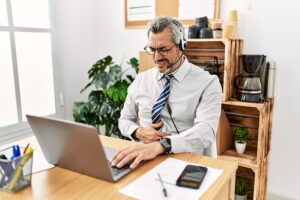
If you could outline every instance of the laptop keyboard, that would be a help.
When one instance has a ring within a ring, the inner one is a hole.
[[[116,168],[118,167],[112,166],[110,164],[110,166],[112,173],[113,177],[114,177],[124,172],[125,171],[129,171],[130,167],[129,169],[129,165],[126,165],[121,168]]]

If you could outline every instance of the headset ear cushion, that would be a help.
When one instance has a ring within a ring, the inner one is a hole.
[[[187,47],[187,42],[184,38],[183,41],[183,52]]]
[[[186,40],[182,38],[180,41],[179,46],[180,50],[183,51],[187,48],[187,44]]]

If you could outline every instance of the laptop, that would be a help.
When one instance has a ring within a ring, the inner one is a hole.
[[[44,154],[47,161],[51,164],[73,171],[100,179],[112,182],[115,182],[130,172],[132,170],[127,166],[120,168],[112,167],[109,162],[117,150],[102,145],[97,131],[95,127],[88,125],[65,120],[46,117],[42,117],[30,115],[26,115],[26,116],[34,134]]]

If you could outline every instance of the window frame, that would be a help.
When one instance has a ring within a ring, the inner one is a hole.
[[[49,16],[49,28],[18,27],[14,26],[13,21],[12,13],[11,0],[6,0],[7,17],[8,21],[8,26],[0,26],[0,32],[8,32],[10,39],[12,62],[13,70],[13,74],[15,86],[16,102],[17,105],[18,123],[2,127],[0,127],[0,145],[4,144],[24,138],[32,135],[32,131],[27,121],[24,122],[22,118],[20,91],[18,75],[17,57],[16,53],[15,34],[17,32],[42,32],[49,33],[51,38],[51,43],[52,63],[54,90],[55,108],[56,112],[49,116],[60,117],[64,117],[64,107],[63,92],[61,82],[59,74],[58,49],[57,36],[55,27],[55,22],[54,18],[55,16],[54,1],[48,0]]]

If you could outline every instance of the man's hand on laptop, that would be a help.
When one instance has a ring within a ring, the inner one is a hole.
[[[164,150],[159,141],[157,141],[147,144],[142,144],[138,143],[133,146],[126,148],[117,152],[117,154],[112,158],[111,165],[120,168],[129,163],[132,162],[129,167],[132,169],[136,168],[141,161],[145,160],[149,160],[153,159],[162,153],[163,153]]]
[[[150,143],[158,140],[163,137],[170,135],[170,134],[166,132],[162,132],[157,129],[160,129],[162,127],[163,123],[161,120],[160,122],[156,124],[152,124],[147,127],[141,127],[137,129],[136,130],[133,134],[133,135],[144,143]]]

